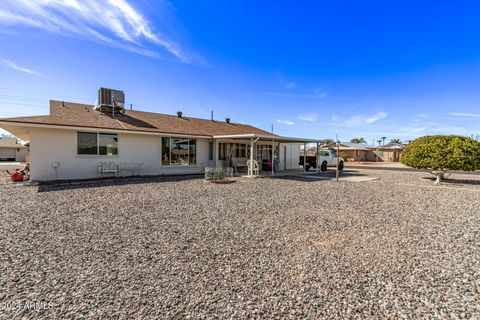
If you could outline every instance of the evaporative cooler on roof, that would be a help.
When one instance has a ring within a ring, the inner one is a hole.
[[[98,91],[98,103],[95,109],[104,112],[123,112],[124,110],[125,96],[123,91],[105,88],[100,88]]]

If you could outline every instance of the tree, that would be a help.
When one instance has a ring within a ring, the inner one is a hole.
[[[396,138],[392,139],[391,139],[390,143],[393,144],[402,144],[402,141],[400,139]]]
[[[381,137],[382,142],[383,140],[383,145],[385,145],[385,140],[388,138],[384,136],[385,137]]]
[[[362,143],[366,143],[366,142],[365,138],[361,137],[359,138],[355,138],[351,139],[351,141],[349,142],[353,143],[357,143],[361,144]]]
[[[401,158],[401,162],[408,166],[420,169],[426,169],[437,178],[433,184],[440,184],[445,178],[447,170],[456,170],[469,171],[480,170],[480,142],[473,139],[461,136],[448,136],[438,135],[436,136],[425,136],[412,141],[404,150]]]

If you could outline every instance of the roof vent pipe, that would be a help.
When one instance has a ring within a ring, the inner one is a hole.
[[[178,118],[182,118],[183,114],[181,111],[177,111],[177,114]]]
[[[225,120],[228,125],[230,122],[230,118],[226,118]]]

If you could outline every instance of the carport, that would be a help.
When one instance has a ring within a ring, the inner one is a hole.
[[[248,144],[250,150],[249,155],[249,160],[252,162],[257,159],[255,151],[260,143],[264,144],[271,144],[271,157],[272,161],[271,170],[271,176],[275,175],[275,168],[274,161],[280,159],[275,159],[275,147],[282,145],[304,145],[304,151],[306,155],[306,147],[308,143],[316,143],[318,152],[320,141],[315,139],[298,138],[290,137],[285,137],[272,134],[273,135],[245,134],[236,134],[234,135],[218,135],[213,137],[217,146],[219,141],[236,141]],[[255,177],[252,167],[248,167],[248,177]],[[299,156],[295,159],[289,159],[290,162],[295,160],[298,164]],[[305,170],[305,165],[306,157],[304,157],[304,172]],[[214,160],[218,160],[218,152],[216,152],[217,156]],[[285,161],[287,156],[284,153]]]

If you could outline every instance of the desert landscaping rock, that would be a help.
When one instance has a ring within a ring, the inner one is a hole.
[[[241,179],[232,184],[206,184],[200,179],[157,179],[71,185],[14,188],[7,184],[0,191],[0,318],[24,317],[29,318],[172,318],[185,319],[236,318],[310,318],[480,318],[480,187],[477,176],[457,176],[462,183],[432,187],[426,173],[362,171],[358,173],[374,176],[380,179],[362,183],[307,179]],[[52,304],[51,308],[6,308],[12,304],[32,301]]]

